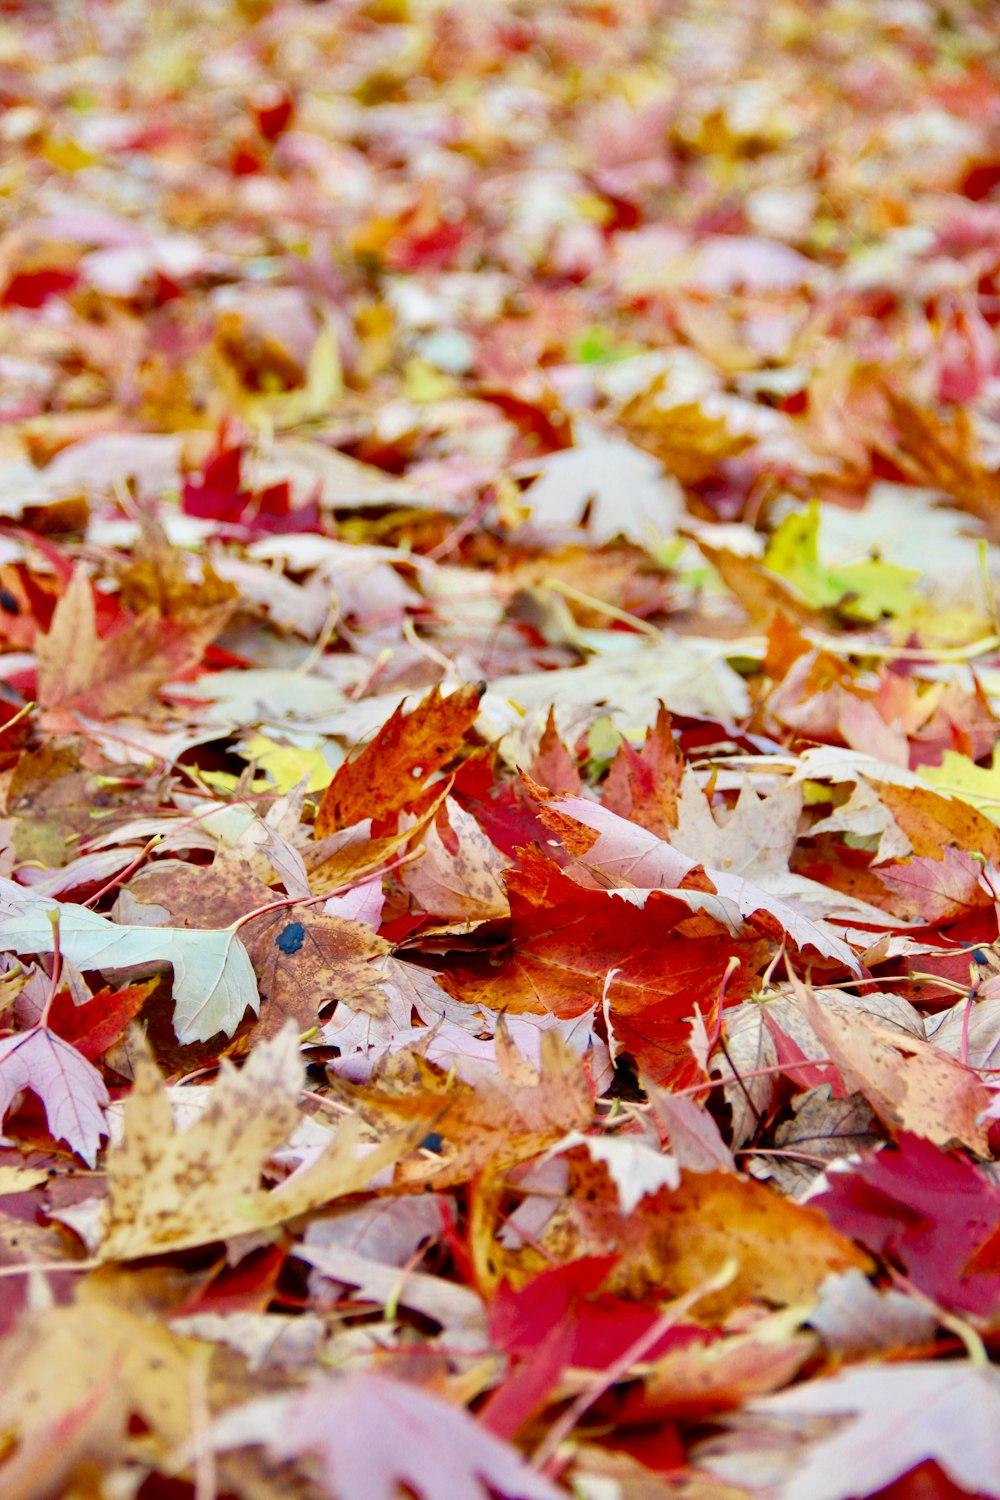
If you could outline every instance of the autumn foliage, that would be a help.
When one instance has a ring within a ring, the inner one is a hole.
[[[1000,1493],[1000,497],[1000,19],[990,4],[715,0],[173,0],[0,5],[0,1248],[1,1500],[558,1500],[914,1500]]]

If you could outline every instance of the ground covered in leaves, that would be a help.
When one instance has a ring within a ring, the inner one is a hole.
[[[0,1491],[6,1500],[483,1500],[820,1500],[1000,1496],[1000,756],[1000,17],[972,0],[175,0],[0,4],[0,1096]]]

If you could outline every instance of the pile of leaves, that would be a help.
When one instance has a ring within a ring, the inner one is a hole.
[[[0,1089],[0,1491],[6,1500],[395,1500],[556,1500],[815,1500],[1000,1494],[1000,755],[1000,16],[972,0],[781,0],[735,7],[723,0],[171,0],[12,1],[0,9]]]

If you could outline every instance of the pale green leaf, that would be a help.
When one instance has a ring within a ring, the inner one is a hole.
[[[62,954],[78,968],[97,970],[139,968],[167,962],[173,967],[174,1030],[181,1043],[207,1040],[220,1031],[231,1036],[248,1008],[258,1013],[259,1000],[254,973],[246,949],[232,931],[117,925],[83,906],[28,900],[6,900],[0,913],[0,950],[21,953],[53,953],[54,934],[48,911],[59,913],[59,938]]]

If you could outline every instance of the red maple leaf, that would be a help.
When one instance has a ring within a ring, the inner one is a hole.
[[[866,1152],[849,1169],[830,1175],[825,1190],[809,1201],[824,1211],[836,1228],[878,1254],[896,1261],[920,1290],[946,1307],[990,1318],[1000,1307],[1000,1279],[982,1258],[986,1246],[1000,1234],[1000,1189],[975,1166],[916,1135],[903,1132],[895,1148]]]

